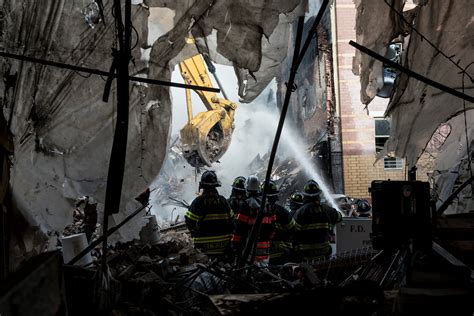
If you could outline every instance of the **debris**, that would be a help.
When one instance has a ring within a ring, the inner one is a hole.
[[[161,233],[167,232],[170,231],[182,231],[187,229],[185,222],[180,222],[182,223],[177,223],[169,227],[161,229],[160,232]]]
[[[137,209],[118,224],[114,227],[111,228],[107,230],[106,235],[106,236],[110,236],[112,234],[143,210],[148,205],[143,205]],[[102,242],[104,235],[102,235],[95,240],[87,247],[71,260],[68,264],[73,264],[79,260]]]
[[[88,245],[86,236],[83,232],[78,234],[76,234],[61,238],[61,242],[63,246],[62,248],[63,252],[63,261],[68,262],[78,255],[78,253],[82,252]],[[90,253],[85,254],[77,263],[79,265],[87,265],[93,262]]]
[[[292,299],[301,299],[310,295],[321,295],[320,289],[330,289],[336,286],[347,287],[355,286],[360,279],[379,280],[383,277],[384,272],[392,259],[376,260],[371,259],[378,253],[370,248],[339,255],[331,259],[302,263],[289,263],[279,266],[258,267],[254,265],[239,268],[210,259],[193,246],[188,232],[169,229],[161,232],[159,243],[142,245],[138,241],[115,244],[108,252],[107,264],[110,268],[110,280],[116,280],[114,286],[121,291],[120,300],[114,305],[113,315],[157,315],[162,314],[181,315],[190,313],[196,315],[219,315],[245,313],[256,313],[266,306],[287,306]],[[360,306],[364,301],[354,293],[355,300],[342,301],[343,293],[331,300],[338,300],[345,306]],[[311,296],[311,300],[318,300],[326,304],[322,298],[315,298]],[[359,278],[351,276],[358,274]],[[108,302],[114,302],[111,297]]]
[[[304,273],[305,279],[313,286],[317,286],[322,284],[321,280],[319,278],[314,271],[313,268],[308,265],[308,264],[305,263],[300,265],[301,268]]]
[[[143,205],[145,205],[149,203],[149,200],[151,192],[149,188],[148,188],[134,199]]]
[[[127,279],[131,277],[134,273],[136,270],[136,269],[135,265],[130,265],[126,267],[125,268],[117,277],[119,279]]]
[[[90,203],[88,199],[85,204],[84,208],[84,212],[83,229],[88,241],[90,242],[93,237],[97,238],[97,225],[98,219],[97,221],[98,216],[97,211],[97,204],[95,203]]]
[[[82,14],[84,15],[85,22],[93,29],[94,29],[96,25],[100,23],[102,21],[101,19],[99,6],[96,1],[92,1],[82,10]]]
[[[153,263],[153,261],[150,257],[146,256],[142,256],[136,261],[139,263]]]
[[[223,142],[223,135],[224,137],[222,130],[218,127],[220,126],[216,124],[211,130],[207,136],[206,145],[206,152],[208,156],[210,161],[214,161],[215,157],[219,156],[220,152],[224,149],[221,147]]]
[[[140,242],[143,244],[156,244],[159,240],[159,232],[160,228],[157,222],[156,216],[154,215],[149,215],[144,217],[149,221],[147,223],[141,230],[139,234],[140,238]]]
[[[64,230],[62,235],[66,237],[67,236],[73,235],[81,233],[85,233],[88,241],[89,241],[98,237],[97,230],[98,227],[97,222],[97,203],[93,203],[95,202],[87,196],[83,196],[76,201],[75,209],[74,207],[73,212],[73,221],[71,225],[66,226]]]

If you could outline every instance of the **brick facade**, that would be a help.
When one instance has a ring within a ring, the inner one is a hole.
[[[373,180],[407,180],[406,176],[407,172],[406,168],[399,170],[384,170],[383,160],[375,161],[374,155],[344,155],[343,159],[345,194],[351,197],[370,198],[370,194],[368,191],[370,184]],[[419,163],[417,174],[417,180],[424,181],[428,181],[428,174],[427,170],[431,170],[431,159],[427,156],[422,159],[425,163]]]

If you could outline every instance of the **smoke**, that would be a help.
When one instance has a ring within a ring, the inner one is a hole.
[[[339,208],[333,197],[331,195],[332,192],[322,177],[317,170],[315,165],[309,157],[309,153],[305,150],[309,146],[304,142],[302,141],[300,137],[297,137],[294,132],[291,128],[284,127],[282,134],[282,139],[283,145],[286,149],[290,151],[292,156],[300,165],[303,169],[306,174],[309,178],[315,180],[319,184],[325,198],[328,203],[335,209],[339,210]]]
[[[247,104],[241,104],[236,112],[235,119],[235,128],[231,144],[227,152],[222,158],[219,164],[215,164],[215,170],[227,184],[232,183],[233,179],[238,176],[242,176],[246,177],[252,174],[255,174],[257,170],[250,170],[249,166],[256,157],[261,157],[269,152],[273,141],[278,122],[278,111],[276,104],[266,103],[270,98],[269,96],[275,95],[276,85],[273,81],[258,98],[251,103]],[[229,184],[222,191],[227,194],[230,194],[231,188]]]

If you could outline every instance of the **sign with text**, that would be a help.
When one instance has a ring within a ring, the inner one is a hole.
[[[372,219],[368,218],[349,218],[344,217],[342,221],[336,225],[336,253],[341,253],[357,249],[371,247],[372,245],[370,237],[370,233],[372,232]]]

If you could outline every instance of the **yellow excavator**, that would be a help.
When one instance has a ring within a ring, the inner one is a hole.
[[[207,55],[198,54],[181,62],[179,65],[182,76],[186,83],[200,86],[213,87],[206,65],[209,70],[214,76],[224,97],[220,99],[215,92],[199,91],[195,90],[208,111],[199,113],[193,117],[191,97],[191,91],[186,88],[186,98],[188,121],[186,125],[181,129],[180,133],[183,153],[186,160],[193,166],[198,168],[204,166],[209,166],[223,156],[229,146],[234,128],[234,113],[237,107],[236,104],[228,100],[216,75],[214,66]]]

